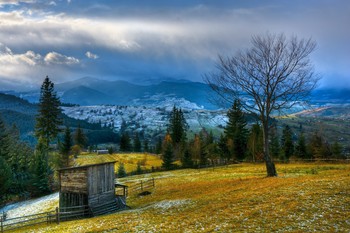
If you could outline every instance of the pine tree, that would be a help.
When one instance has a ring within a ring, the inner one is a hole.
[[[174,157],[172,145],[171,143],[166,143],[162,158],[163,158],[162,167],[166,170],[170,170],[174,168]]]
[[[3,199],[4,199],[5,195],[6,194],[7,194],[12,182],[12,172],[5,159],[1,156],[0,157],[0,204]]]
[[[41,138],[48,148],[50,142],[55,139],[60,131],[59,125],[62,124],[61,114],[60,101],[54,89],[54,83],[50,81],[47,75],[41,87],[40,97],[38,107],[39,107],[37,116],[36,117],[35,134],[38,139]]]
[[[3,157],[8,163],[9,158],[10,140],[7,128],[6,127],[4,122],[3,121],[1,115],[0,118],[0,157]]]
[[[314,132],[311,137],[310,139],[310,143],[308,144],[308,148],[311,158],[315,158],[315,159],[324,157],[323,156],[322,151],[322,147],[324,147],[323,143],[323,139],[319,132]]]
[[[285,125],[285,126],[282,133],[281,143],[284,157],[282,158],[288,161],[291,156],[293,155],[294,151],[293,135],[291,128],[287,125]]]
[[[150,152],[149,143],[147,139],[145,139],[143,145],[143,151],[146,152]]]
[[[47,141],[40,138],[38,144],[37,144],[35,153],[34,180],[33,185],[37,188],[38,192],[38,194],[45,194],[50,192],[50,186],[49,182],[50,168],[46,160],[46,157],[48,153],[48,149],[47,144],[46,146]]]
[[[122,134],[120,141],[120,151],[122,151],[126,152],[131,151],[131,141],[128,133],[126,132]]]
[[[306,159],[310,156],[308,156],[306,144],[305,137],[303,133],[300,133],[299,137],[298,138],[297,144],[295,148],[295,154],[298,158],[305,159]]]
[[[172,111],[170,115],[168,127],[167,131],[168,131],[172,139],[174,146],[178,146],[181,142],[182,143],[186,141],[186,134],[188,127],[188,125],[184,117],[184,115],[181,109],[178,109],[174,106]]]
[[[186,147],[182,160],[182,167],[185,168],[192,168],[194,166],[192,158],[192,156],[188,147]]]
[[[228,163],[230,159],[230,155],[229,150],[227,146],[227,141],[223,134],[222,135],[221,133],[220,138],[218,143],[219,153],[221,157],[221,159],[225,161],[225,163]]]
[[[156,143],[155,153],[157,154],[161,154],[162,152],[162,142],[161,137],[158,137],[157,144]]]
[[[120,163],[118,168],[118,172],[117,175],[118,173],[118,178],[126,177],[127,176],[126,171],[124,165],[124,163]]]
[[[136,133],[133,141],[133,151],[136,152],[141,152],[141,143],[138,133]]]
[[[82,149],[86,147],[88,140],[84,132],[80,126],[79,124],[74,134],[74,144],[79,146]]]
[[[69,156],[71,151],[72,143],[72,138],[70,129],[67,125],[65,129],[63,141],[61,145],[60,152],[62,156],[62,162],[64,166],[68,167],[69,165]]]
[[[243,111],[242,112],[241,107],[240,100],[236,99],[231,109],[227,112],[228,121],[227,125],[224,130],[225,136],[227,140],[232,140],[232,147],[233,157],[241,161],[245,158],[247,147],[247,143],[248,131],[246,128],[247,123]]]
[[[344,158],[344,155],[342,153],[342,146],[336,141],[337,142],[333,143],[331,148],[332,152],[332,156],[335,158],[339,159]]]

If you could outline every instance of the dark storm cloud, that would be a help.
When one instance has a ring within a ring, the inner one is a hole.
[[[165,77],[184,78],[201,81],[201,75],[213,68],[217,54],[232,54],[239,49],[249,46],[249,41],[252,35],[267,32],[280,32],[301,37],[311,37],[318,42],[318,50],[312,55],[317,71],[324,75],[323,84],[338,83],[330,80],[337,79],[342,82],[349,77],[350,32],[347,28],[347,22],[350,22],[350,3],[346,1],[279,1],[275,0],[265,1],[161,1],[138,1],[134,0],[112,1],[65,1],[36,1],[10,1],[0,4],[0,43],[11,50],[14,55],[23,56],[28,52],[40,55],[42,60],[49,54],[56,63],[47,62],[35,63],[28,68],[28,64],[23,62],[16,66],[8,66],[1,76],[9,79],[16,70],[16,80],[31,77],[32,82],[39,82],[49,69],[61,82],[73,78],[79,78],[85,75],[107,78],[130,78]],[[7,62],[8,56],[0,55],[0,61]]]

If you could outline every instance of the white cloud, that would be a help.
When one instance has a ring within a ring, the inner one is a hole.
[[[63,55],[56,52],[50,52],[45,56],[44,61],[48,64],[68,65],[72,65],[77,64],[79,63],[79,59],[76,58]]]
[[[34,0],[0,0],[0,6],[3,5],[18,5],[20,3],[33,3],[36,1]]]
[[[87,57],[91,59],[95,59],[99,58],[99,56],[95,54],[91,53],[93,52],[88,51],[85,53],[86,57]]]
[[[76,58],[63,55],[56,52],[51,52],[46,54],[46,56],[43,56],[31,50],[21,53],[15,53],[7,46],[1,43],[0,44],[0,68],[1,66],[0,81],[1,83],[5,82],[9,82],[16,83],[19,85],[22,83],[35,83],[40,82],[45,75],[53,75],[60,76],[69,73],[69,67],[70,67],[79,63],[79,60]]]
[[[0,64],[8,66],[15,65],[25,65],[34,66],[41,62],[41,55],[34,52],[30,50],[22,54],[13,54],[12,50],[6,46],[1,43],[0,44]]]

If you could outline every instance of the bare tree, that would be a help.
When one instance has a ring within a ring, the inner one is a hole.
[[[217,94],[220,100],[230,104],[236,99],[240,99],[244,109],[249,112],[258,116],[263,129],[264,157],[266,164],[267,176],[277,176],[275,166],[269,153],[269,129],[271,118],[271,114],[279,113],[283,110],[291,108],[297,101],[306,100],[310,93],[317,85],[319,78],[314,72],[313,66],[309,56],[316,49],[316,42],[311,39],[299,39],[295,36],[288,38],[283,34],[274,34],[266,33],[265,35],[252,36],[252,48],[238,52],[235,56],[229,57],[220,56],[216,67],[218,71],[204,75],[204,79]]]

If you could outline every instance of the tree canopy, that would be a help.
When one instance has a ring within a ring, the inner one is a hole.
[[[268,176],[277,176],[275,166],[270,156],[269,149],[269,129],[271,121],[271,115],[292,107],[297,101],[306,100],[312,90],[316,87],[319,77],[315,75],[313,66],[309,56],[316,49],[316,42],[311,39],[299,39],[295,36],[288,38],[283,34],[273,34],[267,33],[263,35],[253,36],[251,41],[252,45],[249,49],[239,51],[236,55],[225,57],[220,55],[216,66],[217,70],[204,76],[205,80],[218,95],[220,101],[226,103],[232,103],[236,99],[240,99],[244,110],[259,117],[263,130],[264,156]]]

